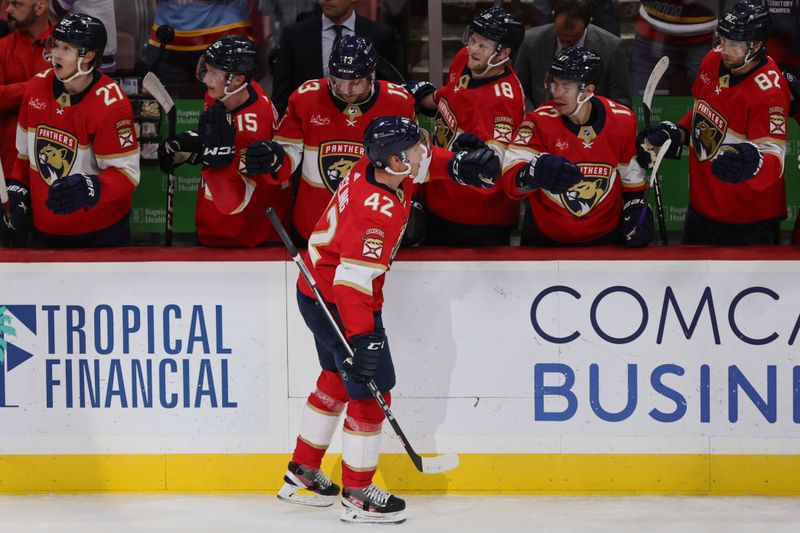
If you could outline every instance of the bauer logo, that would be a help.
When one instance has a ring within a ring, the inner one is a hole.
[[[32,305],[0,305],[0,408],[7,407],[19,407],[15,399],[7,398],[6,391],[7,380],[13,379],[13,371],[31,358],[34,355],[17,345],[18,338],[36,335],[36,307]]]

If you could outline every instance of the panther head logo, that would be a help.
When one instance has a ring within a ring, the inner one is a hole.
[[[67,160],[68,152],[66,148],[58,148],[52,145],[47,145],[41,149],[38,155],[40,166],[46,168],[49,173],[49,176],[43,176],[49,185],[57,179],[66,175],[71,166]]]
[[[77,138],[71,134],[45,126],[38,126],[35,143],[36,152],[35,159],[39,173],[48,186],[56,180],[69,174],[76,160],[78,143]]]
[[[354,165],[355,161],[342,158],[328,166],[328,177],[330,181],[338,181],[348,174],[350,170]]]
[[[595,173],[587,175],[585,179],[577,183],[561,195],[562,202],[566,209],[576,216],[581,217],[586,215],[601,202],[609,190],[611,182],[610,175],[607,177],[602,174]],[[583,172],[589,173],[592,168],[598,168],[597,166],[589,167],[580,166]],[[601,168],[601,171],[611,170]]]

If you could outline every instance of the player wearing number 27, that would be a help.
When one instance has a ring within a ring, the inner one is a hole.
[[[787,130],[787,114],[790,104],[789,91],[779,68],[765,50],[770,28],[769,13],[765,7],[746,0],[740,0],[718,21],[719,42],[704,58],[693,86],[694,105],[677,123],[663,122],[653,127],[650,132],[639,132],[639,159],[643,167],[652,164],[654,149],[671,138],[672,144],[665,157],[676,159],[680,157],[683,144],[690,144],[690,196],[683,237],[683,244],[778,244],[779,222],[787,215],[784,176]]]
[[[46,49],[53,67],[37,76],[28,83],[20,110],[16,143],[18,157],[8,184],[11,211],[8,224],[17,235],[28,232],[32,220],[31,245],[39,247],[80,246],[112,246],[124,244],[130,240],[129,216],[133,191],[139,182],[139,148],[135,133],[131,104],[118,85],[107,76],[97,71],[106,41],[105,27],[97,18],[83,14],[74,14],[65,18],[55,27]]]

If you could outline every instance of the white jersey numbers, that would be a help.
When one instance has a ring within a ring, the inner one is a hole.
[[[116,82],[112,82],[100,87],[95,91],[96,95],[104,97],[103,98],[104,103],[106,106],[110,106],[119,100],[123,98],[121,90]]]
[[[380,194],[376,192],[367,197],[367,198],[364,202],[364,207],[369,207],[374,211],[378,211],[388,217],[392,217],[391,209],[394,203],[390,197]]]
[[[494,85],[495,96],[498,97],[504,96],[510,99],[514,98],[513,88],[509,82],[503,82]]]
[[[311,261],[314,267],[321,256],[316,247],[329,244],[333,239],[335,235],[338,223],[338,214],[336,204],[332,202],[325,215],[328,222],[328,227],[321,231],[316,231],[311,234],[308,243],[308,253]]]
[[[754,80],[760,89],[765,91],[770,89],[774,87],[780,88],[780,81],[781,75],[774,70],[768,70],[770,71],[760,73],[754,77]]]

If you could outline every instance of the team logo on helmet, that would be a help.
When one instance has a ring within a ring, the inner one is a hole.
[[[36,162],[39,173],[48,186],[58,179],[69,175],[76,158],[78,146],[78,140],[73,134],[43,125],[37,127],[35,140]]]
[[[434,133],[434,141],[437,146],[448,148],[455,138],[458,127],[458,121],[455,115],[450,109],[446,98],[441,98],[438,104],[438,108],[434,123],[435,128]]]
[[[561,195],[562,203],[570,213],[577,217],[582,217],[586,215],[604,199],[610,189],[611,181],[614,171],[612,165],[595,163],[578,163],[579,167],[584,176],[583,180],[574,185],[566,192]]]
[[[700,99],[696,104],[693,118],[691,138],[691,145],[699,161],[706,161],[714,158],[723,142],[727,130],[728,122],[721,114],[717,112],[704,100]]]
[[[336,191],[341,181],[350,171],[354,165],[364,153],[364,148],[362,144],[349,141],[330,141],[321,144],[319,148],[319,170],[325,187],[331,192]]]

